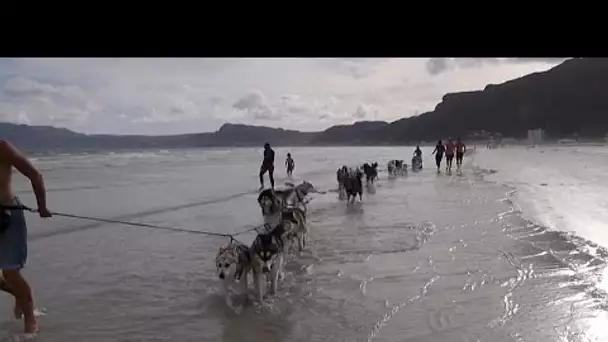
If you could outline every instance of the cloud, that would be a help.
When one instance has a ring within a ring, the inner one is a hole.
[[[562,62],[568,58],[429,58],[426,63],[426,69],[430,75],[437,75],[447,71],[449,71],[461,68],[474,68],[481,67],[488,64],[496,65],[500,64],[519,63],[546,63],[553,64]]]
[[[32,80],[21,77],[15,77],[7,80],[4,84],[3,90],[6,95],[11,96],[19,97],[24,96],[49,96],[57,93],[57,90],[52,86],[47,84],[43,84]]]
[[[264,96],[261,92],[257,91],[252,91],[240,98],[235,102],[234,101],[233,107],[238,110],[244,111],[252,115],[254,119],[261,120],[269,120],[269,121],[281,119],[282,115],[278,113],[274,113],[272,109],[267,105],[266,100]]]
[[[330,112],[324,111],[325,112],[321,112],[318,117],[319,120],[326,120],[331,118],[334,114]]]
[[[234,108],[242,110],[248,110],[262,108],[267,108],[265,99],[262,93],[258,91],[252,91],[237,100],[233,105]]]
[[[214,106],[222,104],[225,100],[223,97],[217,96],[213,96],[209,97],[209,103]]]
[[[218,59],[134,59],[108,58],[66,59],[0,59],[0,119],[7,121],[60,126],[88,133],[161,134],[214,131],[227,121],[304,130],[322,130],[334,124],[351,123],[355,120],[392,120],[433,109],[446,92],[482,89],[489,83],[498,83],[530,73],[547,69],[559,62],[546,60],[486,58],[285,58],[263,59],[252,58]]]
[[[356,119],[364,119],[367,115],[366,111],[360,105],[352,116]]]
[[[177,105],[171,105],[170,108],[170,113],[173,114],[184,114],[185,112],[185,108],[184,110],[183,106]]]
[[[23,110],[21,110],[18,115],[17,119],[17,123],[29,125],[31,122],[28,117],[26,112]]]
[[[70,125],[78,127],[84,124],[93,111],[100,110],[100,106],[93,101],[77,86],[71,85],[63,86],[53,85],[24,77],[18,76],[7,79],[2,86],[2,94],[0,98],[4,103],[4,116],[7,121],[22,123],[32,123],[56,125]]]
[[[378,110],[376,107],[368,105],[363,104],[358,106],[356,110],[352,115],[353,118],[357,120],[376,120],[378,116]]]
[[[427,72],[428,70],[429,74],[434,75],[441,73],[447,70],[449,67],[447,58],[429,58],[429,59],[426,64]]]
[[[389,59],[383,58],[325,58],[323,59],[317,59],[319,66],[337,74],[358,80],[364,79],[373,75],[377,71],[378,67]]]
[[[512,58],[506,59],[515,63],[520,62],[522,63],[535,62],[559,63],[562,62],[567,59],[572,58],[570,57],[558,57],[552,58],[548,57],[550,58]]]

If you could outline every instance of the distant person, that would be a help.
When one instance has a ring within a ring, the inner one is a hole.
[[[269,143],[265,143],[264,148],[263,159],[259,175],[260,183],[261,185],[260,190],[264,189],[264,174],[268,171],[271,186],[274,190],[274,179],[273,175],[274,171],[274,164],[275,152],[271,148]]]
[[[446,144],[445,148],[446,158],[446,171],[451,172],[453,160],[454,158],[455,149],[455,145],[451,138],[450,138]]]
[[[417,145],[415,151],[414,150],[414,155],[412,159],[412,166],[413,170],[418,170],[422,169],[422,152],[419,147],[419,145]]]
[[[291,154],[289,153],[288,152],[287,157],[285,163],[285,165],[287,169],[287,173],[288,177],[292,177],[293,170],[295,169],[295,162],[292,158]]]
[[[456,153],[457,169],[460,169],[462,164],[464,153],[465,155],[466,149],[466,145],[461,141],[460,137],[457,138],[456,147]]]
[[[439,140],[432,153],[433,154],[435,154],[435,159],[438,173],[440,170],[441,164],[443,157],[444,152],[445,154],[445,148],[441,140]]]
[[[422,158],[422,152],[420,148],[419,149],[419,145],[417,145],[415,151],[414,150],[414,155],[420,158]]]
[[[24,320],[24,329],[27,334],[36,333],[39,328],[34,312],[34,301],[32,291],[27,281],[22,275],[21,270],[26,264],[27,254],[27,228],[23,210],[13,208],[22,205],[12,191],[12,171],[13,167],[30,180],[36,198],[39,216],[45,218],[51,216],[46,203],[46,193],[42,175],[21,152],[8,142],[0,140],[0,269],[2,273],[0,280],[0,290],[11,294],[15,299],[14,314],[16,318]]]

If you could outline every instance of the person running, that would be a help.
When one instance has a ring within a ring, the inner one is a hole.
[[[290,153],[288,153],[287,156],[285,163],[285,165],[287,169],[287,173],[288,177],[292,177],[293,170],[295,169],[295,162],[292,158]]]
[[[9,142],[0,140],[0,269],[2,273],[0,280],[0,290],[10,294],[15,298],[14,314],[16,318],[24,320],[24,331],[28,334],[36,333],[39,328],[34,312],[34,301],[31,287],[21,272],[26,263],[27,255],[27,226],[23,210],[14,208],[22,205],[12,191],[12,171],[13,167],[30,180],[37,202],[39,216],[45,218],[52,216],[47,208],[45,187],[42,175],[22,153]]]
[[[275,152],[271,148],[269,143],[265,143],[264,148],[263,161],[260,170],[259,177],[261,186],[260,190],[264,189],[264,174],[268,171],[271,186],[274,190],[274,179],[273,175],[274,171],[274,164]]]
[[[446,171],[451,172],[453,160],[454,159],[455,145],[451,138],[450,138],[446,144],[445,148],[446,158]]]
[[[459,169],[460,170],[462,165],[463,157],[466,151],[466,145],[461,141],[460,137],[457,138],[456,147],[456,153],[457,169]]]
[[[445,148],[441,140],[439,140],[432,154],[435,154],[436,165],[437,167],[437,171],[440,172],[440,168],[443,157],[444,151],[445,153]]]
[[[422,152],[418,145],[417,145],[415,150],[414,153],[413,163],[412,163],[413,165],[415,160],[418,164],[419,162],[419,169],[422,169]]]

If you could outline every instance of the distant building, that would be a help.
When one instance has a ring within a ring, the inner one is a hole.
[[[532,130],[528,130],[528,141],[529,143],[534,145],[539,144],[543,142],[545,137],[545,134],[543,129],[536,129]]]
[[[510,137],[505,137],[507,138],[502,138],[501,143],[501,145],[516,145],[518,142],[518,140],[514,138]]]

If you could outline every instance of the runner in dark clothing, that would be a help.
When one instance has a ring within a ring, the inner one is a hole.
[[[438,172],[440,171],[441,162],[443,158],[443,155],[445,151],[445,146],[443,145],[441,140],[439,140],[432,154],[436,154],[435,155],[436,164]]]
[[[420,146],[416,146],[416,148],[414,152],[414,154],[418,157],[422,158],[422,152],[420,148],[418,147]]]
[[[418,144],[414,152],[414,158],[412,158],[412,168],[418,170],[422,169],[422,152],[420,149]]]
[[[465,155],[466,149],[466,145],[461,141],[460,136],[457,140],[455,147],[456,147],[456,153],[457,169],[461,169],[464,153]]]
[[[259,177],[261,186],[260,190],[264,188],[264,175],[268,170],[271,186],[274,190],[274,179],[273,175],[274,169],[274,164],[275,152],[271,148],[269,143],[264,144],[264,158],[260,170]]]

